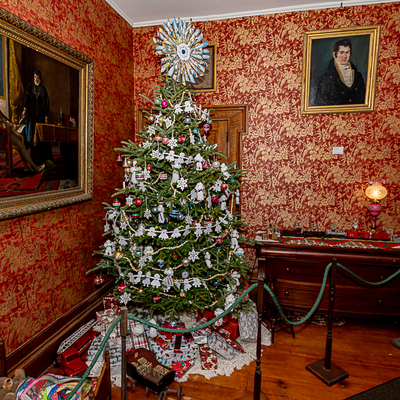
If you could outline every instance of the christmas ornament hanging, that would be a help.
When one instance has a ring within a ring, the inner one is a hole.
[[[161,302],[161,297],[159,296],[154,296],[153,298],[153,302],[156,304],[160,302]]]
[[[180,142],[182,145],[185,141],[185,137],[181,135],[181,136],[178,137],[179,144]]]
[[[182,265],[185,267],[188,267],[190,263],[190,260],[186,258],[185,257],[182,261]]]
[[[118,292],[123,293],[125,289],[125,285],[126,284],[122,283],[118,285],[118,289],[117,287]]]
[[[153,168],[151,165],[147,165],[146,170],[147,168],[147,171],[151,172]]]
[[[228,187],[229,186],[225,183],[224,182],[221,186],[222,191],[223,190],[226,190]]]
[[[138,199],[135,200],[135,204],[136,206],[140,206],[142,204],[142,200],[138,198]]]
[[[223,243],[223,238],[217,238],[216,241],[217,244],[219,245]]]
[[[165,146],[166,145],[169,143],[169,138],[165,137],[162,138],[162,142]]]
[[[164,109],[168,107],[168,102],[164,100],[164,101],[161,102],[161,107],[164,108]]]
[[[102,275],[97,275],[94,279],[94,284],[97,286],[102,284],[103,282],[104,284],[104,277],[103,279]]]
[[[113,256],[116,261],[120,260],[123,256],[123,252],[121,251],[115,251],[113,255]]]

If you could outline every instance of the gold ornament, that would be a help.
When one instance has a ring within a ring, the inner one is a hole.
[[[121,251],[115,251],[113,257],[114,255],[114,259],[118,261],[119,260],[123,257],[123,252]]]

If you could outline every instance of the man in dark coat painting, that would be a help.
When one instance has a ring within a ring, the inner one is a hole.
[[[24,100],[24,108],[21,115],[21,119],[26,117],[26,137],[28,145],[27,147],[31,149],[31,156],[34,162],[40,165],[43,161],[52,159],[51,143],[42,143],[40,142],[35,145],[33,144],[35,129],[37,123],[48,123],[48,116],[50,109],[49,97],[46,88],[41,83],[41,72],[38,70],[34,70],[34,80],[28,84]]]
[[[315,101],[315,106],[336,105],[365,104],[365,85],[363,77],[354,64],[349,61],[351,54],[351,41],[348,39],[341,39],[334,44],[333,53],[333,57],[328,66],[328,71],[324,73],[320,79],[317,89]]]

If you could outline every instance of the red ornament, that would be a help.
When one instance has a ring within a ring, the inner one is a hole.
[[[168,102],[164,100],[165,101],[162,101],[161,105],[164,109],[168,107]]]
[[[103,277],[99,275],[94,278],[94,283],[96,286],[101,285],[104,281]]]
[[[165,146],[166,145],[169,143],[169,138],[165,137],[162,138],[162,142]]]
[[[174,258],[178,258],[178,256],[175,252],[173,255]]]
[[[183,144],[184,143],[186,139],[185,140],[185,136],[180,136],[178,137],[179,143]]]
[[[120,308],[117,308],[116,313],[118,315],[120,315],[121,311]]]
[[[223,243],[223,238],[217,238],[216,241],[217,244],[219,245]]]
[[[142,200],[138,198],[138,199],[135,200],[135,204],[136,206],[140,206],[142,204]]]
[[[153,297],[153,302],[156,304],[160,302],[161,301],[161,297],[160,296],[157,296]]]
[[[210,129],[210,125],[206,124],[203,126],[204,131],[207,133]]]
[[[202,165],[204,169],[208,169],[210,165],[208,162],[204,161],[203,160]]]
[[[122,284],[118,285],[118,289],[117,287],[118,292],[123,293],[125,288],[125,284],[124,283],[120,283]]]
[[[229,186],[225,183],[224,182],[221,186],[222,191],[223,190],[226,190],[228,187]]]
[[[219,198],[216,196],[212,196],[212,201],[215,205],[216,204],[219,202]]]
[[[153,168],[152,167],[151,165],[147,165],[146,169],[147,167],[147,171],[150,171],[151,172]]]

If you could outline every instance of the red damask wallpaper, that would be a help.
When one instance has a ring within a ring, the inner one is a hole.
[[[371,177],[379,176],[386,179],[389,195],[382,203],[384,209],[378,220],[379,227],[392,228],[399,234],[399,129],[400,71],[398,66],[400,19],[399,3],[386,4],[271,15],[197,23],[208,42],[217,44],[217,92],[200,95],[201,104],[249,104],[249,129],[243,140],[243,168],[248,170],[243,190],[242,209],[250,236],[271,221],[282,227],[292,226],[296,221],[305,226],[316,223],[323,229],[333,222],[341,229],[349,229],[354,221],[358,221],[362,230],[367,227],[366,199],[363,193]],[[151,96],[158,79],[160,67],[154,54],[153,36],[157,27],[137,28],[133,29],[103,0],[50,1],[16,0],[0,0],[0,6],[89,56],[95,61],[94,199],[90,202],[20,218],[0,222],[0,335],[4,337],[8,354],[17,348],[85,298],[93,289],[93,278],[86,277],[86,271],[97,263],[92,254],[102,241],[103,223],[103,201],[108,201],[115,188],[121,184],[113,150],[121,141],[132,137],[136,108],[144,105],[139,93]],[[374,113],[352,114],[300,115],[303,39],[303,32],[309,30],[382,24],[376,90],[376,107]],[[332,155],[332,146],[344,146],[344,156]]]
[[[103,225],[103,201],[108,201],[115,188],[118,172],[113,149],[129,137],[133,129],[132,27],[103,0],[60,0],[56,1],[10,0],[0,2],[1,7],[94,59],[95,63],[94,196],[92,201],[60,209],[0,222],[0,336],[5,339],[7,353],[10,353],[65,313],[89,295],[94,290],[93,277],[86,276],[86,272],[98,263],[92,255],[102,241]]]
[[[306,228],[315,223],[324,230],[334,223],[338,229],[349,230],[357,220],[362,231],[371,225],[366,207],[369,203],[364,194],[369,179],[377,176],[385,178],[389,196],[382,201],[383,211],[378,218],[378,229],[394,228],[395,233],[400,234],[399,204],[399,183],[400,110],[399,99],[400,70],[398,65],[400,20],[399,3],[351,7],[270,15],[197,23],[207,41],[217,45],[217,90],[213,93],[202,93],[199,98],[200,104],[249,104],[248,134],[243,137],[243,168],[248,171],[243,190],[242,209],[250,237],[258,229],[272,222],[283,228],[291,227],[297,222]],[[376,111],[369,113],[300,115],[303,50],[303,35],[304,31],[371,25],[381,25],[376,91]],[[139,92],[151,97],[159,71],[152,40],[158,27],[134,28],[135,93],[136,104],[143,105]],[[332,147],[344,146],[344,155],[332,155]]]

